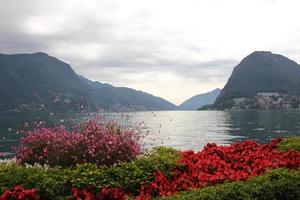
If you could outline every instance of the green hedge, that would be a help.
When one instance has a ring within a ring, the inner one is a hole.
[[[293,200],[300,199],[300,171],[293,171],[285,169],[277,169],[269,172],[263,176],[258,177],[254,177],[246,181],[225,183],[220,185],[212,186],[201,189],[194,190],[182,192],[176,195],[169,197],[161,197],[156,200]]]
[[[107,168],[104,170],[97,170],[95,166],[90,164],[79,165],[74,169],[72,171],[72,185],[73,185],[79,188],[85,187],[87,185],[93,185],[98,188],[105,187],[118,187],[122,186],[125,191],[130,193],[137,194],[139,187],[141,183],[151,179],[153,172],[158,171],[156,170],[162,171],[167,174],[170,174],[173,168],[177,167],[177,162],[176,162],[179,158],[179,152],[171,148],[163,147],[154,148],[154,152],[149,156],[143,156],[130,163],[124,163],[120,165],[115,167]]]
[[[26,188],[36,188],[43,199],[65,199],[70,193],[72,187],[81,188],[91,186],[95,188],[95,190],[102,187],[123,187],[126,192],[136,194],[139,189],[139,185],[143,182],[150,180],[154,171],[159,170],[169,174],[175,166],[177,166],[176,162],[179,158],[179,154],[175,149],[164,147],[155,148],[149,155],[141,156],[133,162],[123,163],[114,167],[100,169],[96,165],[88,164],[79,165],[73,168],[62,169],[57,167],[46,169],[39,167],[27,167],[14,164],[0,164],[0,195],[6,188],[12,188],[16,185],[22,185]]]
[[[294,149],[298,151],[300,151],[300,137],[295,136],[295,137],[286,138],[278,144],[277,143],[277,147],[279,150],[286,151],[290,149]]]

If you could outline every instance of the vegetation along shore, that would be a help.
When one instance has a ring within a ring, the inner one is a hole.
[[[300,197],[300,137],[295,137],[284,139],[274,139],[267,144],[259,144],[253,141],[249,140],[227,146],[219,146],[215,144],[208,144],[200,151],[181,151],[168,147],[157,147],[149,151],[142,150],[140,131],[120,126],[114,122],[105,122],[99,120],[89,120],[76,126],[70,132],[63,127],[47,128],[41,126],[32,131],[25,132],[20,144],[16,149],[16,160],[9,162],[1,162],[0,167],[0,199],[77,199],[134,199],[138,200],[149,199],[265,199],[296,199]]]

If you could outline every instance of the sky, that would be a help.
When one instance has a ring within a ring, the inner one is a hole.
[[[194,95],[212,90],[218,87],[222,88],[226,83],[234,67],[246,56],[256,50],[263,50],[284,55],[300,64],[300,0],[294,0],[127,0],[0,0],[0,53],[6,54],[44,52],[70,64],[77,73],[93,80],[141,90],[166,99],[178,105]]]

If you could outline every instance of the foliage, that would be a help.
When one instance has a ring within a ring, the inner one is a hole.
[[[36,128],[34,131],[29,131],[25,133],[25,137],[21,139],[19,147],[17,149],[17,158],[20,163],[25,164],[25,163],[32,164],[36,163],[54,166],[58,165],[64,167],[75,166],[76,164],[87,163],[94,163],[100,166],[111,166],[119,162],[130,161],[136,158],[141,153],[141,146],[139,142],[140,136],[138,131],[126,129],[113,122],[106,123],[98,119],[94,119],[77,126],[75,130],[71,131],[67,131],[64,127],[47,128],[41,127]]]
[[[73,187],[80,188],[84,188],[88,186],[96,189],[106,187],[123,187],[126,192],[137,194],[138,193],[140,184],[149,180],[153,178],[153,173],[158,170],[166,173],[167,174],[171,172],[177,165],[176,161],[179,159],[179,153],[171,148],[159,147],[154,149],[150,155],[142,156],[135,160],[127,163],[123,163],[117,166],[104,169],[97,169],[94,165],[88,164],[79,165],[72,170],[72,180],[71,180]]]
[[[164,147],[157,147],[146,155],[141,155],[135,160],[131,162],[122,163],[118,165],[111,167],[100,168],[94,164],[82,164],[75,167],[69,168],[50,167],[46,166],[36,165],[31,166],[27,165],[23,166],[14,163],[4,164],[0,164],[0,194],[4,192],[5,189],[12,188],[16,185],[22,185],[27,188],[35,188],[39,193],[42,199],[65,199],[65,197],[71,195],[71,188],[77,188],[82,189],[87,188],[91,188],[93,192],[97,193],[100,188],[110,188],[123,187],[125,192],[136,194],[138,193],[140,184],[152,179],[153,172],[158,170],[168,174],[177,166],[176,162],[179,158],[179,154],[175,149]]]
[[[35,188],[39,193],[42,199],[62,199],[69,194],[72,187],[70,182],[71,174],[66,171],[56,167],[51,168],[45,167],[39,165],[29,166],[23,166],[13,163],[7,164],[0,164],[0,194],[8,188],[12,188],[17,185],[21,185],[27,188]]]
[[[161,197],[156,200],[227,200],[231,199],[238,200],[252,199],[267,200],[271,199],[276,200],[294,200],[300,198],[300,171],[293,171],[285,169],[277,169],[269,172],[263,176],[258,177],[254,177],[246,181],[240,181],[221,184],[204,188],[181,192],[173,196],[169,197]]]
[[[228,181],[232,181],[247,180],[249,177],[263,175],[268,168],[278,168],[283,167],[293,169],[298,169],[300,166],[300,153],[294,150],[290,150],[286,152],[281,152],[276,149],[276,145],[281,139],[276,139],[268,144],[260,145],[252,141],[246,141],[242,143],[236,143],[229,146],[218,146],[215,144],[207,144],[202,151],[198,152],[190,151],[182,152],[180,162],[184,167],[173,170],[171,178],[168,178],[164,173],[159,171],[154,174],[154,180],[147,184],[142,186],[140,196],[143,199],[152,196],[169,196],[177,192],[194,188],[200,188]]]
[[[25,189],[24,187],[20,186],[15,186],[12,190],[8,189],[6,189],[4,193],[0,196],[0,200],[38,200],[39,198],[38,194],[37,196],[37,191],[34,189]]]
[[[290,149],[294,149],[298,151],[300,151],[300,137],[292,137],[284,139],[279,143],[278,142],[277,147],[279,150],[286,151]]]

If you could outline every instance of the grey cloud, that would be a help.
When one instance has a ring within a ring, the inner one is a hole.
[[[135,74],[139,73],[148,72],[158,73],[166,71],[175,73],[179,76],[188,78],[192,78],[196,80],[205,82],[218,80],[221,81],[226,81],[231,72],[233,67],[239,62],[233,59],[228,59],[216,60],[204,62],[182,61],[183,62],[159,58],[154,55],[147,53],[143,54],[139,53],[139,56],[130,59],[130,56],[126,56],[122,58],[114,58],[103,60],[98,60],[94,62],[90,62],[85,63],[85,67],[88,72],[90,70],[94,72],[98,70],[102,72],[105,71],[116,70],[124,74]],[[112,74],[112,78],[115,78],[115,74]]]
[[[217,80],[224,81],[228,76],[237,61],[233,59],[219,59],[209,61],[185,58],[185,55],[173,55],[166,50],[165,47],[173,47],[185,51],[200,55],[206,49],[200,49],[197,45],[184,43],[178,44],[171,39],[167,39],[142,35],[138,36],[125,31],[120,33],[114,29],[121,25],[111,14],[102,18],[100,14],[107,12],[107,8],[114,10],[117,6],[114,4],[109,4],[95,13],[83,8],[80,12],[65,16],[69,17],[62,20],[58,31],[51,34],[32,34],[25,29],[24,23],[31,17],[47,16],[55,15],[57,6],[55,3],[48,5],[50,9],[40,1],[24,1],[4,0],[0,9],[0,51],[4,53],[12,53],[41,51],[52,54],[60,59],[66,60],[75,67],[78,72],[88,75],[98,74],[97,78],[99,81],[106,80],[112,82],[117,79],[121,82],[135,81],[130,79],[130,74],[170,72],[182,77],[195,79],[200,82],[208,82]],[[71,46],[80,47],[87,44],[93,44],[96,48],[94,58],[88,59],[80,55],[81,49],[77,49],[78,53],[73,55],[60,48]],[[144,10],[134,14],[132,17],[148,18],[152,14]],[[155,81],[150,76],[149,81]],[[96,13],[100,17],[95,17]],[[43,25],[47,27],[47,22]],[[113,17],[108,20],[109,16]],[[118,77],[118,73],[122,75]]]

